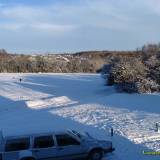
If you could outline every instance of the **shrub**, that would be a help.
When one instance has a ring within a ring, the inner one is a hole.
[[[160,91],[160,87],[158,83],[157,84],[157,80],[160,80],[160,67],[153,65],[155,67],[154,70],[152,70],[144,64],[141,58],[134,59],[132,58],[121,58],[115,62],[114,63],[109,73],[107,80],[107,84],[110,85],[115,85],[117,90],[120,91],[122,91],[130,93],[136,92],[141,93],[145,93],[158,92]]]
[[[156,81],[159,85],[160,83],[160,58],[159,54],[155,55],[154,55],[149,58],[144,62],[149,69],[149,76],[152,80]]]
[[[146,93],[159,92],[160,91],[160,87],[156,82],[151,79],[147,78],[149,79],[142,79],[142,80],[135,83],[136,92],[141,93]]]
[[[124,58],[120,58],[112,67],[109,73],[108,83],[110,84],[127,83],[132,83],[137,81],[142,77],[146,77],[147,73],[147,69],[143,63],[142,63],[140,59]]]

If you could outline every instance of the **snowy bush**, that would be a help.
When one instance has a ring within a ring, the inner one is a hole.
[[[139,78],[144,77],[146,77],[147,73],[147,69],[139,59],[125,58],[120,58],[112,67],[109,73],[108,83],[111,84],[117,83],[115,84],[122,83],[131,83],[136,82]]]
[[[150,69],[153,67],[149,67],[143,63],[142,59],[140,58],[132,59],[134,58],[121,58],[115,62],[112,67],[107,78],[107,84],[110,85],[115,85],[118,91],[132,93],[134,92],[143,93],[160,92],[160,87],[159,83],[160,79],[160,64],[159,66],[155,66],[159,63],[154,64],[154,69]]]
[[[150,72],[150,77],[159,84],[160,84],[160,57],[158,53],[157,55],[155,55],[146,60],[145,63],[148,67]]]
[[[137,92],[140,93],[146,93],[159,92],[160,90],[160,86],[154,81],[150,79],[142,79],[142,80],[135,83],[135,87]]]

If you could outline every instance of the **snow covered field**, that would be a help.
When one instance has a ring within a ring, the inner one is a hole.
[[[155,123],[160,121],[160,94],[155,94],[145,95],[116,93],[112,87],[105,86],[102,78],[96,74],[0,74],[0,127],[5,135],[14,135],[26,133],[52,130],[65,128],[66,129],[73,128],[82,131],[87,131],[92,135],[98,138],[105,139],[111,139],[116,149],[114,153],[108,155],[103,159],[114,160],[156,160],[160,159],[160,156],[151,156],[143,155],[142,151],[160,151],[160,133],[155,132]],[[109,135],[109,131],[111,127],[113,127],[115,134],[112,138]],[[23,78],[23,82],[19,82],[19,78]]]

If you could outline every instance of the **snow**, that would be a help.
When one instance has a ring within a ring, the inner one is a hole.
[[[51,107],[55,106],[53,107],[61,106],[65,106],[70,104],[74,104],[77,103],[71,100],[67,97],[66,96],[56,97],[56,98],[43,99],[39,100],[40,99],[36,100],[28,101],[26,102],[28,107],[30,108],[37,109],[47,108]]]
[[[39,132],[67,129],[74,129],[80,131],[87,131],[93,136],[100,139],[108,139],[113,141],[113,144],[116,149],[114,153],[108,155],[103,159],[114,160],[140,160],[138,159],[156,160],[160,159],[160,157],[158,156],[143,155],[143,151],[160,151],[160,133],[156,132],[156,123],[160,121],[160,94],[130,94],[118,93],[111,87],[105,86],[102,78],[97,74],[19,74],[4,74],[4,73],[0,75],[0,128],[5,136],[15,135]],[[114,136],[110,138],[110,132],[111,126],[114,130]],[[18,81],[22,77],[22,82]]]
[[[57,55],[56,58],[56,60],[62,60],[67,62],[71,62],[70,61],[67,57],[59,55]]]

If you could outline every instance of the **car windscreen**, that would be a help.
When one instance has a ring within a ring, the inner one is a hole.
[[[6,141],[5,150],[7,152],[12,151],[27,150],[29,148],[30,144],[30,139],[28,138],[18,138],[16,139],[11,139]]]

